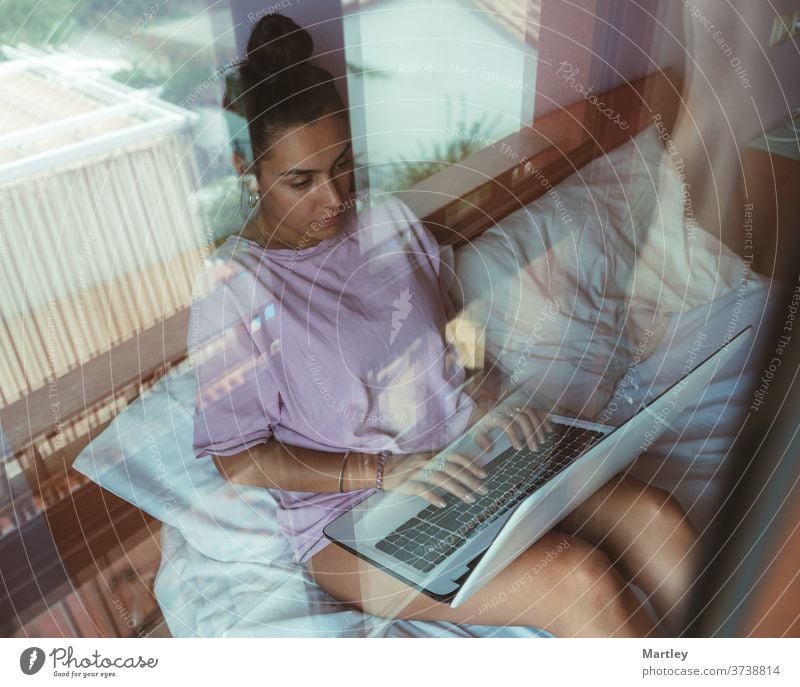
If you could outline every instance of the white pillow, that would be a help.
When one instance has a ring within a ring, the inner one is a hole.
[[[72,466],[101,486],[167,524],[179,528],[189,543],[204,554],[218,560],[266,562],[279,559],[289,544],[277,525],[276,514],[277,502],[266,488],[234,485],[221,476],[211,460],[196,460],[192,450],[192,421],[196,384],[194,369],[188,359],[167,374],[120,413],[107,428],[84,449]]]
[[[733,290],[738,282],[740,259],[699,227],[684,226],[683,186],[653,126],[605,156],[595,159],[533,202],[507,216],[471,243],[454,250],[456,278],[450,289],[454,302],[483,334],[489,364],[496,362],[511,388],[525,383],[541,402],[584,417],[595,417],[611,397],[615,380],[622,376],[635,355],[643,359],[655,349],[671,317]]]

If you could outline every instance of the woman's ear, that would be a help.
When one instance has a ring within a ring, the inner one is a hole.
[[[243,155],[239,151],[233,152],[231,157],[232,163],[236,171],[238,176],[243,176],[247,171],[248,166],[246,160]]]

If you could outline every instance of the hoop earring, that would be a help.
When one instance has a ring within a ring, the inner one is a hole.
[[[240,181],[240,204],[243,216],[248,217],[252,211],[257,207],[261,199],[261,195],[259,189],[253,192],[252,187],[245,178]]]

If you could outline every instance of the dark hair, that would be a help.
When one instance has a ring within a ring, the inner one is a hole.
[[[291,18],[278,14],[270,14],[261,18],[254,26],[247,45],[247,57],[239,65],[242,95],[250,136],[254,163],[267,158],[277,133],[283,130],[312,123],[325,114],[334,113],[346,114],[343,102],[334,84],[334,78],[329,72],[311,63],[313,41],[309,33],[297,25]]]

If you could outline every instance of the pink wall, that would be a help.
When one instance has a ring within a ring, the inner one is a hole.
[[[597,0],[580,0],[576,2],[564,3],[557,0],[541,0],[541,22],[534,116],[540,116],[575,101],[579,96],[557,73],[560,64],[566,63],[578,69],[576,77],[586,84],[590,79],[594,62],[594,45],[596,38],[596,11]]]
[[[683,73],[685,107],[672,133],[673,141],[687,169],[695,214],[701,226],[724,237],[733,248],[740,239],[730,235],[740,223],[742,212],[741,181],[754,173],[743,164],[748,142],[781,124],[788,112],[800,106],[800,51],[796,43],[790,40],[774,48],[767,47],[775,14],[800,8],[800,0],[774,0],[770,3],[740,0],[543,0],[537,95],[535,111],[538,115],[583,97],[557,72],[563,60],[579,68],[576,81],[598,91],[670,66]]]
[[[703,118],[716,119],[731,115],[731,126],[737,143],[748,141],[760,133],[762,120],[767,129],[779,124],[790,109],[800,106],[800,53],[796,44],[789,41],[775,48],[766,48],[775,12],[800,9],[800,0],[773,0],[772,4],[745,0],[641,0],[621,2],[612,0],[543,0],[536,112],[540,114],[581,97],[556,71],[563,60],[579,68],[581,82],[601,90],[662,68],[672,67],[685,71],[690,105],[703,110]],[[740,68],[745,70],[751,86],[745,89],[730,62],[734,57],[741,61]],[[732,53],[726,54],[717,39],[730,44]],[[692,11],[706,17],[706,22],[692,15]]]
[[[684,36],[682,43],[686,62],[687,91],[690,108],[708,126],[729,126],[736,143],[745,143],[762,133],[762,124],[766,131],[781,123],[786,113],[800,105],[800,51],[796,42],[788,41],[774,48],[767,47],[775,14],[800,8],[800,0],[774,0],[770,3],[757,3],[750,0],[730,0],[728,4],[714,0],[693,0],[680,17]],[[707,28],[709,22],[714,28]]]
[[[662,21],[660,14],[675,14],[676,1],[667,3],[656,0],[639,0],[635,2],[614,2],[610,0],[542,0],[542,10],[536,112],[539,116],[577,99],[573,84],[565,82],[561,65],[566,62],[578,68],[575,81],[587,87],[594,86],[596,91],[602,91],[666,67],[682,70],[683,52],[658,23]]]
[[[788,41],[774,48],[767,47],[775,14],[800,7],[800,0],[773,0],[772,4],[735,0],[724,3],[717,0],[691,0],[682,17],[686,83],[686,109],[673,136],[676,146],[686,160],[695,212],[701,225],[722,237],[731,248],[741,252],[743,244],[742,226],[747,202],[755,202],[761,249],[775,241],[777,231],[790,231],[788,226],[780,228],[774,224],[774,211],[764,214],[767,208],[775,205],[775,198],[763,184],[764,170],[753,162],[752,154],[748,155],[748,143],[782,123],[786,115],[800,104],[800,54],[796,42]]]

